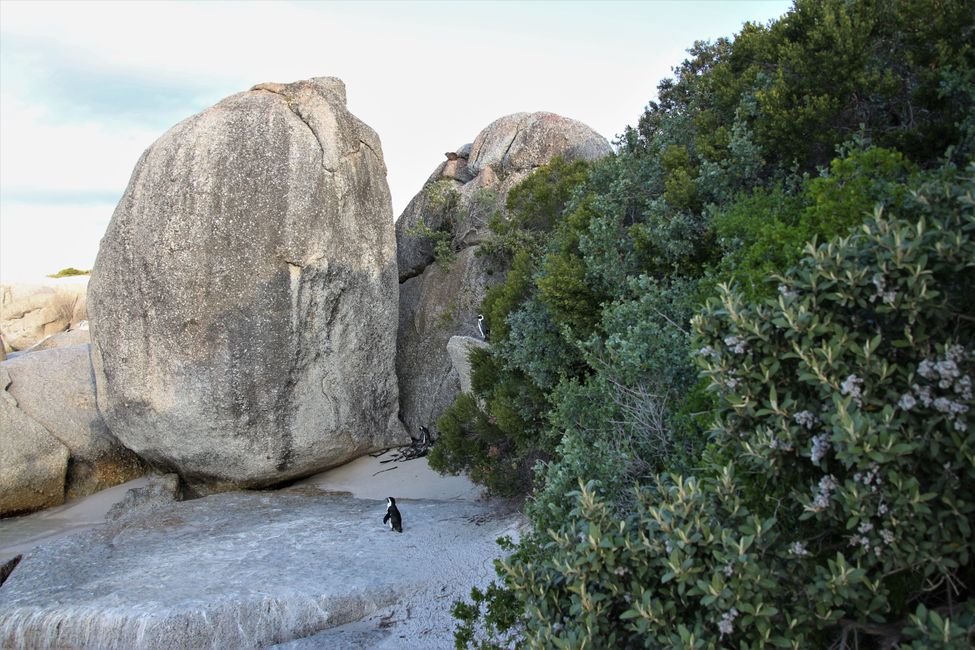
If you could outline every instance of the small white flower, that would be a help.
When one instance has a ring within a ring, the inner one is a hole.
[[[913,384],[912,388],[924,407],[929,407],[933,404],[933,399],[931,395],[931,390],[929,386],[920,386],[917,384]]]
[[[973,397],[972,388],[972,382],[969,375],[964,375],[954,384],[953,389],[955,393],[960,395],[963,400],[967,401],[971,401]]]
[[[861,534],[865,534],[869,532],[873,529],[873,524],[869,522],[864,522],[859,525],[858,530]]]
[[[722,619],[718,624],[718,628],[721,636],[730,635],[733,631],[733,621],[738,617],[738,612],[735,608],[731,608],[729,611],[722,615]]]
[[[881,502],[878,507],[878,512],[881,516],[886,514],[887,513],[889,509],[886,503]]]
[[[724,338],[725,344],[736,354],[744,354],[747,348],[747,343],[743,340],[738,338],[737,336],[732,335]]]
[[[812,443],[811,458],[814,463],[817,463],[825,457],[831,446],[828,434],[825,433],[812,437]]]
[[[709,357],[713,358],[717,356],[715,350],[710,346],[703,346],[698,352],[699,355],[703,357]]]
[[[792,544],[790,548],[790,552],[794,555],[798,557],[803,557],[809,555],[809,553],[805,546],[803,542],[797,541]]]
[[[778,286],[778,291],[780,295],[787,299],[791,299],[797,295],[795,291],[790,290],[787,285],[782,284]]]
[[[794,421],[801,426],[803,426],[808,429],[813,429],[818,420],[817,416],[808,410],[804,410],[794,414]]]
[[[920,376],[930,380],[936,379],[938,375],[935,365],[932,361],[925,359],[919,363],[917,371]]]
[[[724,575],[728,577],[731,577],[733,573],[733,568],[731,564],[728,564],[724,566],[723,571]]]
[[[862,405],[861,397],[862,393],[863,380],[852,373],[844,381],[841,385],[841,390],[842,394],[851,396],[858,405]]]
[[[820,511],[828,507],[831,496],[837,486],[835,479],[832,475],[824,475],[819,483],[817,495],[813,501],[811,509],[814,511]]]
[[[964,358],[966,350],[963,346],[955,344],[945,351],[946,359],[957,363],[961,362]]]
[[[909,393],[904,393],[900,398],[898,405],[902,410],[909,411],[915,406],[917,402],[915,398]]]
[[[739,384],[741,382],[735,378],[730,378],[725,381],[726,387],[730,390],[734,391]]]
[[[880,531],[880,535],[883,540],[885,544],[889,546],[893,544],[895,537],[894,533],[888,529],[884,529]]]

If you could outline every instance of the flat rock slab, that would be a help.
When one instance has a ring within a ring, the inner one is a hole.
[[[471,584],[482,583],[491,573],[492,559],[498,555],[495,537],[516,532],[522,518],[516,514],[503,514],[486,502],[397,499],[404,521],[404,534],[393,533],[382,525],[385,504],[306,486],[271,492],[233,492],[164,506],[149,513],[133,513],[115,521],[30,551],[0,589],[0,647],[37,648],[55,647],[142,648],[259,648],[319,634],[323,630],[361,621],[384,611],[388,621],[406,618],[430,601],[442,597],[444,614],[453,598],[466,595]],[[425,621],[429,640],[399,638],[404,647],[448,647],[450,622],[449,618]],[[363,629],[336,631],[339,637],[382,638],[387,633]],[[424,632],[406,625],[411,635]]]

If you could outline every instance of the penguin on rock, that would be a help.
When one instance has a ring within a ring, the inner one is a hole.
[[[482,339],[483,340],[487,341],[487,337],[489,333],[483,314],[478,314],[477,319],[477,326]]]
[[[387,497],[387,510],[382,522],[389,525],[390,529],[400,533],[402,533],[402,520],[401,515],[395,503],[395,499],[392,497]]]

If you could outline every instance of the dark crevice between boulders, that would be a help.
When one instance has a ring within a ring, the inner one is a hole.
[[[413,267],[412,269],[399,275],[399,284],[403,284],[407,281],[423,274],[429,266],[437,262],[436,258],[431,258],[429,261],[421,265]],[[469,248],[480,246],[480,243],[471,244],[462,246],[453,252],[458,255]]]
[[[0,586],[2,586],[18,565],[22,559],[22,555],[18,555],[4,562],[0,567]]]

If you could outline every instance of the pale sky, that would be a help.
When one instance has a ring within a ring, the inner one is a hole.
[[[610,140],[638,118],[647,101],[655,98],[657,83],[682,61],[694,41],[734,35],[744,21],[766,22],[786,12],[791,3],[782,0],[669,2],[199,2],[69,2],[0,0],[0,282],[29,281],[65,267],[91,268],[100,240],[140,153],[173,124],[233,94],[265,81],[286,82],[317,76],[338,76],[346,82],[350,110],[377,131],[382,141],[394,211],[398,215],[446,153],[470,141],[495,118],[519,111],[550,111],[585,122]]]

